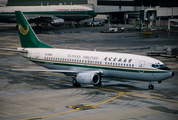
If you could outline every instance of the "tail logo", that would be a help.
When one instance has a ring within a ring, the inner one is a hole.
[[[27,24],[27,30],[24,30],[22,26],[19,24],[18,25],[19,31],[24,35],[26,35],[27,34],[29,30],[29,26]]]

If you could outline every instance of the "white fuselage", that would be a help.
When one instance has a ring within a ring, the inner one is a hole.
[[[26,12],[36,12],[51,11],[79,11],[92,10],[91,8],[83,6],[77,5],[58,5],[54,6],[12,6],[0,7],[0,13],[11,12],[19,11]]]
[[[49,20],[47,18],[49,17],[54,20],[58,18],[60,18],[64,19],[66,21],[79,21],[91,18],[96,16],[96,13],[90,8],[85,6],[75,5],[58,5],[54,6],[14,6],[0,7],[0,22],[11,23],[16,22],[15,13],[15,11],[22,11],[25,15],[27,19],[33,19],[41,17],[46,18],[45,20]],[[57,18],[55,18],[56,16]]]
[[[160,66],[164,66],[164,64],[160,61],[153,58],[148,57],[144,56],[130,54],[120,53],[101,52],[93,51],[73,50],[67,49],[35,48],[25,48],[29,52],[21,54],[28,59],[40,65],[50,69],[74,70],[80,72],[85,71],[92,71],[96,70],[102,72],[102,76],[118,78],[125,79],[137,80],[146,81],[161,81],[166,79],[172,77],[172,71],[170,70],[164,70],[153,67],[153,65]],[[18,48],[19,50],[23,48]]]

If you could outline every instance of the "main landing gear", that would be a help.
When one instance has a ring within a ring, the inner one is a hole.
[[[76,21],[75,26],[78,27],[79,27],[79,21]]]
[[[154,89],[154,85],[153,85],[150,83],[148,87],[151,91],[152,90]]]
[[[76,80],[76,76],[72,77],[73,80],[72,81],[74,87],[81,87],[81,86]]]

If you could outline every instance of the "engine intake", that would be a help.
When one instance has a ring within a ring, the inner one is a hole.
[[[98,74],[94,73],[79,73],[78,75],[77,73],[76,80],[79,84],[92,84],[97,85],[100,81],[100,76]]]

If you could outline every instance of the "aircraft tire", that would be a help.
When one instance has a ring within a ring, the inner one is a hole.
[[[151,90],[155,89],[154,88],[154,85],[151,84],[147,87]]]
[[[81,87],[80,83],[79,85],[78,83],[74,78],[72,82],[74,87]]]

